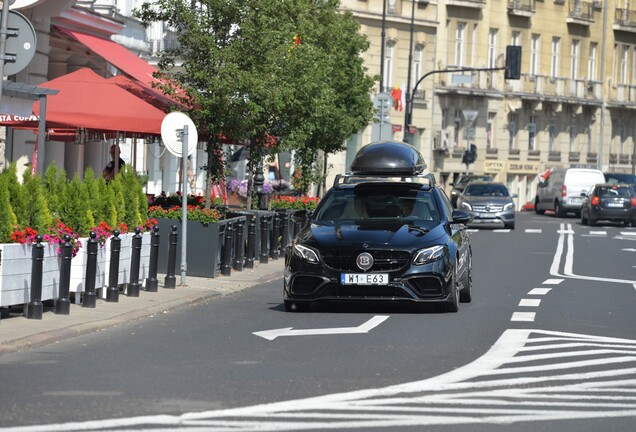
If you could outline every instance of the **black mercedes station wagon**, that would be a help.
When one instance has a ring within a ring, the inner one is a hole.
[[[453,210],[447,195],[436,185],[433,174],[422,175],[426,165],[420,153],[408,144],[397,142],[375,142],[361,148],[351,164],[351,173],[337,176],[332,187],[323,198],[314,212],[298,211],[291,218],[306,221],[305,225],[288,247],[285,258],[284,303],[286,311],[307,311],[312,301],[401,301],[437,303],[450,312],[458,311],[460,302],[471,302],[472,269],[471,246],[465,225],[471,218],[466,212]]]

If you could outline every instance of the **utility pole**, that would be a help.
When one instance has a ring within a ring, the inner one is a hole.
[[[406,112],[404,124],[403,141],[408,142],[407,137],[406,139],[408,133],[410,136],[409,127],[412,120],[410,113],[412,113],[412,96],[415,92],[415,88],[411,95],[410,90],[412,67],[413,43],[414,27],[415,0],[412,0],[412,12],[410,28],[410,42],[408,64],[408,69],[405,98],[406,104],[405,108]]]

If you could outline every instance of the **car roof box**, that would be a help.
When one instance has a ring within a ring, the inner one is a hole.
[[[425,170],[427,166],[421,153],[412,146],[406,143],[391,141],[382,141],[368,144],[362,147],[357,153],[351,164],[350,170],[353,175],[416,175],[420,174]]]

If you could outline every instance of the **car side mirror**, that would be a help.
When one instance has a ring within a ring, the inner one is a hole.
[[[467,213],[463,211],[458,210],[454,210],[452,213],[452,222],[454,223],[465,224],[471,221],[471,216]]]
[[[582,197],[586,197],[587,196],[587,192],[583,191],[580,193],[581,198]]]

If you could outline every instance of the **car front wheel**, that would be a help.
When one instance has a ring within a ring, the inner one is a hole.
[[[459,301],[463,303],[470,303],[472,300],[472,263],[470,257],[468,260],[468,266],[466,271],[462,289],[461,289],[459,297]]]
[[[454,312],[452,313],[458,312],[459,308],[459,303],[460,295],[459,286],[457,282],[457,277],[455,273],[451,281],[450,293],[449,298],[445,304],[447,312]]]
[[[558,201],[556,201],[554,207],[555,216],[560,217],[562,217],[561,218],[565,216],[565,213],[563,209]]]
[[[539,208],[539,200],[537,199],[535,199],[535,206],[534,204],[535,213],[538,215],[543,215],[545,212],[545,210]]]

